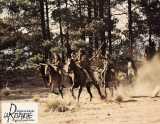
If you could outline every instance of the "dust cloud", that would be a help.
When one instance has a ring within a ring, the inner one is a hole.
[[[133,83],[126,86],[121,86],[119,89],[119,93],[124,96],[147,96],[154,97],[160,95],[160,58],[159,56],[155,56],[150,62],[144,60],[142,63],[142,65],[138,70],[138,74],[134,82]]]

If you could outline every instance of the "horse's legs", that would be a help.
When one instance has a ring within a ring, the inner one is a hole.
[[[92,99],[92,94],[90,89],[90,85],[87,85],[86,87],[88,92],[90,96],[90,102]]]
[[[50,85],[50,92],[55,94],[58,95],[59,93],[54,91],[54,85],[53,81]]]
[[[115,83],[113,80],[108,82],[109,84],[108,83],[110,93],[111,93],[112,98],[114,94],[113,93],[115,84],[113,83]]]
[[[94,82],[92,82],[94,86],[95,86],[98,91],[99,95],[100,95],[101,99],[104,99],[104,97],[101,92],[99,85],[93,81]]]
[[[59,91],[61,95],[61,96],[63,100],[63,87],[59,86]]]
[[[80,86],[78,94],[78,103],[79,101],[80,95],[82,91],[83,87],[81,86]]]
[[[70,90],[73,98],[76,99],[76,95],[75,97],[74,92],[75,85],[74,84]]]
[[[114,84],[114,88],[117,90],[119,86],[120,83],[117,79]]]
[[[128,68],[126,73],[125,71],[127,80],[128,82],[129,80]]]
[[[105,86],[104,81],[105,80],[101,80],[100,83],[100,87],[104,87]]]
[[[104,86],[105,97],[107,98],[107,93],[106,88],[108,87]]]
[[[54,83],[52,82],[50,85],[50,91],[53,92],[54,87]]]
[[[112,98],[114,96],[114,92],[113,87],[111,87],[109,88]]]
[[[43,82],[45,88],[48,88],[48,84],[46,80],[46,79],[43,80],[44,84]]]

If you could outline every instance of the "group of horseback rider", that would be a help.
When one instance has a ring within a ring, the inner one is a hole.
[[[66,60],[70,59],[70,60],[74,61],[80,70],[84,72],[84,73],[87,78],[88,82],[96,82],[97,84],[97,80],[94,73],[96,71],[92,68],[93,60],[97,57],[101,60],[102,60],[103,65],[100,76],[100,84],[105,87],[105,91],[106,93],[106,88],[112,88],[112,96],[113,94],[113,88],[115,88],[117,86],[113,83],[117,80],[116,77],[117,71],[123,71],[125,67],[127,69],[123,72],[125,73],[129,76],[128,74],[131,73],[132,76],[133,72],[132,74],[133,70],[136,75],[137,70],[134,62],[132,58],[129,58],[125,59],[123,63],[119,62],[116,62],[119,60],[115,60],[111,58],[107,53],[106,56],[102,56],[99,48],[95,53],[95,55],[92,55],[90,52],[88,47],[84,48],[80,48],[77,53],[76,51],[71,48],[70,44],[67,44],[66,42],[65,47],[67,48],[66,52],[67,51],[66,55],[67,59]],[[64,64],[64,63],[62,60],[62,59],[58,53],[53,53],[52,59],[50,62],[50,64],[54,65],[56,67],[56,71],[61,75],[64,75],[65,71],[63,70]],[[148,60],[152,59],[156,51],[156,46],[154,42],[151,42],[145,49],[145,53],[146,57]],[[99,90],[98,86],[99,85],[94,83],[94,85],[96,85],[98,90]],[[75,79],[71,80],[74,82],[75,81],[76,83],[76,80]],[[131,71],[130,72],[127,70],[130,70],[130,66],[131,67]],[[122,66],[122,68],[119,67]],[[130,64],[129,63],[130,61]],[[50,82],[51,84],[51,81]],[[130,65],[131,64],[131,66]]]
[[[72,50],[70,45],[69,44],[65,44],[66,48],[67,48],[67,52],[66,54],[67,58],[72,59],[76,62],[76,63],[85,73],[88,79],[88,80],[96,82],[95,76],[94,74],[94,70],[92,69],[92,65],[91,65],[95,57],[98,56],[100,52],[99,53],[100,49],[98,50],[96,54],[92,56],[88,48],[89,47],[84,48],[80,48],[77,53],[77,56],[74,50]],[[113,80],[114,76],[115,78],[115,73],[113,68],[114,68],[112,63],[113,62],[109,61],[109,56],[100,56],[101,60],[102,58],[103,64],[107,61],[106,67],[105,68],[101,73],[101,78],[103,77],[108,79],[109,80]],[[57,66],[57,71],[58,69],[59,73],[64,73],[62,72],[63,68],[63,63],[61,58],[59,54],[57,53],[53,53],[52,64],[56,66]],[[103,84],[106,82],[102,79],[101,82]],[[108,76],[106,78],[106,72]]]

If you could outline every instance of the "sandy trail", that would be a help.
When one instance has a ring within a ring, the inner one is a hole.
[[[54,112],[44,113],[43,110],[40,110],[39,119],[39,124],[43,124],[45,123],[52,124],[50,123],[61,124],[69,123],[72,124],[107,124],[105,123],[114,124],[160,124],[160,98],[153,98],[155,99],[141,97],[143,98],[137,98],[133,100],[124,102],[119,104],[120,103],[107,103],[103,101],[95,100],[91,102],[86,102],[80,103],[80,108],[74,112],[70,111],[62,113],[56,112]]]

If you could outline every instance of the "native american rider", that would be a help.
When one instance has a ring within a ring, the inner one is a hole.
[[[88,77],[88,79],[92,81],[96,81],[95,77],[94,79],[93,70],[91,68],[91,63],[89,59],[90,58],[88,54],[86,53],[87,51],[83,49],[80,49],[78,55],[78,61],[80,66],[85,72]]]

